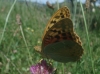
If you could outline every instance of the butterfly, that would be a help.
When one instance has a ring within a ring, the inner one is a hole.
[[[76,61],[80,59],[83,53],[82,43],[79,36],[75,33],[73,28],[73,24],[70,18],[70,12],[68,8],[67,7],[63,7],[61,8],[56,12],[55,13],[51,18],[48,23],[46,27],[43,35],[42,42],[41,51],[42,55],[46,56],[48,58],[52,59],[56,61],[65,63],[68,62],[72,62]]]

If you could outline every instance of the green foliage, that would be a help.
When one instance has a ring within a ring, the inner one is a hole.
[[[13,3],[13,1],[7,0],[0,0],[0,38],[1,42],[0,45],[0,74],[30,74],[29,69],[29,68],[32,64],[36,64],[41,59],[41,55],[37,53],[34,49],[35,46],[39,46],[41,45],[42,37],[43,32],[47,23],[49,19],[56,10],[56,7],[54,11],[50,9],[45,5],[40,4],[36,3],[24,2],[19,2],[17,1],[12,10],[10,13],[10,15],[8,18],[7,24],[5,28],[5,32],[4,29],[5,23],[7,18],[7,14],[8,14],[11,7]],[[86,20],[89,32],[88,33],[90,34],[88,34],[90,42],[89,42],[91,50],[91,54],[89,51],[90,50],[88,46],[86,33],[84,25],[83,17],[82,13],[81,8],[78,8],[76,12],[76,14],[72,13],[71,16],[73,20],[73,16],[75,15],[75,28],[76,32],[77,32],[81,39],[83,44],[82,44],[84,49],[84,53],[82,57],[79,62],[69,63],[63,64],[58,62],[52,61],[54,67],[57,68],[57,74],[69,74],[67,73],[76,74],[94,74],[93,70],[94,68],[95,74],[100,74],[100,33],[99,35],[100,29],[100,20],[99,22],[100,17],[99,12],[100,14],[99,8],[96,8],[96,12],[94,13],[91,12],[91,13],[86,12],[85,9],[84,9]],[[95,16],[97,22],[96,27],[94,30],[89,30],[89,27],[91,27],[91,21],[93,20],[90,18]],[[19,15],[21,20],[20,21],[21,24],[18,24],[17,17],[15,16]],[[3,39],[1,40],[1,34],[4,32]],[[63,2],[61,6],[65,6],[63,4]],[[71,11],[70,7],[69,5],[69,8]],[[92,55],[92,60],[91,58]],[[93,64],[94,66],[91,65]],[[93,16],[91,16],[92,14]],[[92,61],[94,62],[91,62]]]

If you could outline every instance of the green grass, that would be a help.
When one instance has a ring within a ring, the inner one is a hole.
[[[48,21],[57,8],[53,11],[48,8],[45,5],[41,7],[36,5],[37,4],[28,3],[28,6],[26,2],[16,2],[14,6],[13,7],[13,2],[8,0],[0,0],[0,74],[30,74],[30,73],[29,69],[31,65],[36,64],[41,59],[41,55],[37,53],[34,49],[34,46],[40,46],[42,41],[42,37],[44,29]],[[77,10],[78,8],[79,13],[76,10],[75,14],[72,13],[71,19],[75,18],[74,19],[75,22],[75,20],[78,21],[74,23],[75,25],[75,30],[80,37],[82,41],[84,50],[84,53],[81,59],[80,58],[80,62],[71,62],[64,64],[54,61],[52,61],[53,67],[57,68],[57,74],[68,74],[69,71],[72,74],[100,74],[100,40],[99,21],[97,24],[97,30],[96,28],[93,32],[88,29],[91,23],[91,19],[90,16],[93,17],[95,15],[97,20],[98,18],[99,20],[99,12],[100,12],[98,8],[95,10],[98,10],[94,13],[90,12],[92,13],[85,13],[84,17],[86,21],[86,24],[83,20],[83,22],[81,25],[79,19],[85,20],[82,18],[80,18],[78,14],[80,14],[82,16],[84,15],[81,13],[85,12],[85,9],[82,11],[81,5],[80,7],[76,7]],[[18,25],[16,22],[16,15],[19,14],[21,18],[21,25]],[[70,7],[69,5],[69,8],[71,11]],[[86,27],[87,25],[87,29],[86,31]],[[56,4],[59,5],[60,7],[60,4]],[[12,6],[12,11],[11,9]],[[92,16],[90,15],[91,14],[92,14]],[[79,26],[82,25],[84,26]],[[63,6],[62,4],[61,6]],[[55,6],[56,8],[56,5]]]

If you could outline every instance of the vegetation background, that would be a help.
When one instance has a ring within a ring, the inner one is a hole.
[[[30,66],[35,64],[39,62],[40,59],[42,59],[41,55],[37,53],[34,49],[35,46],[41,46],[42,39],[42,35],[45,27],[46,27],[47,23],[50,18],[60,7],[67,6],[70,10],[71,14],[71,18],[73,22],[74,26],[74,29],[80,37],[81,41],[82,39],[82,44],[84,49],[84,53],[81,59],[80,58],[80,62],[70,62],[65,64],[58,62],[52,60],[53,67],[57,68],[57,74],[100,74],[100,3],[99,6],[92,6],[90,1],[94,1],[92,0],[85,0],[88,1],[84,4],[76,1],[78,0],[73,0],[75,2],[71,2],[72,0],[64,0],[64,2],[60,3],[58,1],[55,3],[50,5],[52,5],[51,9],[48,5],[44,4],[42,4],[35,2],[22,1],[14,0],[0,0],[0,74],[30,74],[29,67],[30,69]],[[99,3],[100,2],[99,0],[95,0]],[[94,4],[96,3],[94,2],[93,2]]]

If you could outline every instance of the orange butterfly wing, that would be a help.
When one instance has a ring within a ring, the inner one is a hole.
[[[70,18],[70,12],[68,8],[67,7],[63,7],[59,9],[51,18],[48,23],[46,27],[43,35],[43,40],[44,38],[44,37],[47,31],[56,23],[63,18]]]
[[[79,59],[80,59],[80,56],[81,58],[83,52],[83,48],[82,48],[80,39],[77,34],[73,31],[73,26],[72,21],[68,18],[63,18],[50,28],[44,37],[44,41],[42,43],[42,51],[47,57],[52,58],[52,59],[60,62],[64,62],[75,61]]]
[[[66,7],[64,7],[60,9],[53,15],[48,23],[48,25],[47,25],[43,35],[42,45],[41,49],[42,47],[41,53],[42,51],[42,54],[46,56],[48,58],[50,58],[57,61],[62,62],[76,61],[80,59],[83,53],[83,50],[79,36],[74,32],[73,28],[73,24],[70,18],[70,13],[68,8]]]

